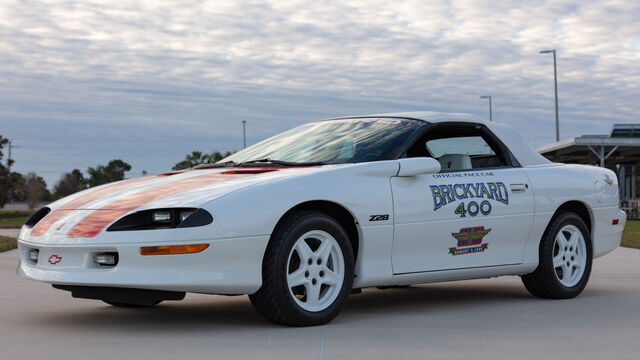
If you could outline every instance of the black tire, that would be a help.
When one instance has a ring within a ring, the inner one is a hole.
[[[540,243],[539,250],[539,264],[535,271],[529,274],[521,276],[523,282],[528,291],[533,295],[541,298],[554,299],[564,299],[573,298],[580,294],[584,289],[589,279],[592,265],[592,242],[589,230],[583,220],[576,214],[569,212],[565,212],[553,219],[547,228]],[[573,225],[581,232],[586,244],[586,262],[583,274],[579,280],[574,286],[568,287],[560,282],[559,277],[553,264],[554,248],[557,249],[555,240],[560,230],[568,225]]]
[[[149,307],[153,307],[158,304],[162,302],[162,300],[158,301],[153,304],[149,305],[143,305],[130,303],[122,302],[116,302],[104,300],[101,300],[104,302],[110,305],[117,307],[139,308]]]
[[[262,271],[263,282],[261,287],[256,293],[249,296],[252,304],[258,313],[268,320],[280,324],[294,326],[309,326],[325,324],[335,318],[344,306],[352,289],[354,274],[354,259],[352,247],[347,234],[341,225],[333,218],[321,212],[309,211],[302,211],[292,215],[281,224],[273,233],[264,255]],[[338,244],[344,260],[344,276],[341,289],[336,287],[337,296],[330,305],[323,310],[315,312],[307,311],[298,304],[291,293],[287,281],[289,255],[297,240],[303,235],[312,230],[323,231],[331,235]]]

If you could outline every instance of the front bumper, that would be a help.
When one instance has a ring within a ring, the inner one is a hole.
[[[52,284],[119,287],[218,294],[251,294],[257,291],[262,283],[262,259],[269,239],[268,235],[251,237],[233,238],[221,240],[171,242],[172,246],[199,243],[208,243],[209,247],[200,253],[177,255],[140,255],[140,247],[154,245],[149,243],[139,244],[93,244],[53,245],[37,243],[19,239],[18,243],[20,258],[17,274],[25,278]],[[101,267],[93,261],[94,254],[105,252],[118,252],[119,262],[115,267]],[[38,263],[29,260],[28,255],[30,249],[39,249]],[[168,245],[163,242],[156,245]]]

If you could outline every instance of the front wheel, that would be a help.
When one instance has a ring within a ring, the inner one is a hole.
[[[525,286],[533,295],[544,298],[559,299],[574,298],[584,290],[589,278],[592,264],[592,246],[590,234],[583,220],[574,213],[564,213],[553,220],[541,240],[539,251],[539,265],[533,273],[522,276],[522,280]]]
[[[353,284],[354,264],[352,247],[347,234],[339,223],[331,217],[319,212],[305,211],[294,215],[275,231],[265,253],[263,264],[263,284],[259,291],[250,296],[251,302],[261,315],[271,321],[285,325],[302,326],[318,325],[326,323],[336,317],[345,304]]]

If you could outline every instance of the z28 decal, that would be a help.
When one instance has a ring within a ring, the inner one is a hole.
[[[375,221],[384,221],[389,220],[389,215],[387,214],[384,214],[380,215],[370,215],[370,219],[369,220],[370,222]]]

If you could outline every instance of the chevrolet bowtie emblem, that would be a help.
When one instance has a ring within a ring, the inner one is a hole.
[[[62,259],[63,258],[55,254],[49,257],[48,261],[51,265],[55,265],[61,262]]]
[[[605,175],[605,179],[604,180],[607,184],[612,185],[614,181],[614,180],[607,175]]]

